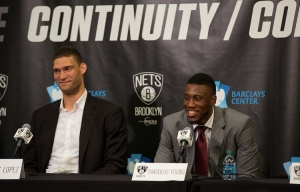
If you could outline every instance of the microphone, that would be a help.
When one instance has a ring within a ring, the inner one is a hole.
[[[25,141],[25,144],[28,144],[31,140],[33,136],[33,135],[30,130],[31,130],[31,126],[27,123],[23,125],[21,129],[20,127],[15,134],[14,137],[14,138],[17,142],[17,144],[13,157],[16,155],[19,149],[23,144]]]
[[[178,134],[177,138],[179,146],[180,146],[180,153],[178,154],[182,155],[184,150],[185,150],[186,147],[191,147],[193,143],[193,139],[192,132],[191,128],[187,127],[183,128],[185,129],[179,131]]]

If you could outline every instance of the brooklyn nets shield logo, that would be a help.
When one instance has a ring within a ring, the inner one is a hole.
[[[0,101],[4,96],[7,88],[8,82],[8,76],[1,74],[0,75]]]
[[[296,175],[299,177],[300,177],[300,166],[294,166],[294,170]]]
[[[181,137],[182,135],[183,137],[187,136],[189,131],[185,130],[181,131],[180,135],[181,133]]]
[[[162,89],[163,83],[163,75],[158,73],[152,72],[143,72],[141,73],[140,73],[133,75],[133,83],[135,91],[138,96],[141,100],[143,102],[147,105],[149,105],[153,103],[158,97]]]
[[[143,174],[147,171],[148,167],[149,166],[139,166],[138,165],[137,170],[139,174]]]

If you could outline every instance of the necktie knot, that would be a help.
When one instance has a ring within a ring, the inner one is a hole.
[[[207,128],[208,127],[202,126],[197,126],[196,129],[197,130],[199,134],[203,134],[204,132]]]

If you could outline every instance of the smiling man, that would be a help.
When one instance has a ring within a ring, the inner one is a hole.
[[[24,154],[24,164],[26,172],[55,173],[116,174],[125,173],[127,162],[126,158],[127,152],[127,129],[125,116],[122,108],[108,101],[92,97],[88,94],[84,84],[84,75],[87,69],[86,63],[84,63],[80,54],[75,48],[68,46],[64,46],[57,50],[54,56],[53,72],[55,81],[62,92],[63,98],[53,103],[47,105],[35,111],[30,124],[32,128],[33,137]]]
[[[216,99],[216,87],[214,81],[209,75],[202,73],[198,73],[191,77],[186,84],[184,91],[184,110],[172,114],[164,118],[163,122],[163,126],[160,143],[154,161],[161,163],[169,163],[176,162],[179,157],[179,151],[180,147],[177,140],[178,131],[182,130],[188,126],[193,131],[193,146],[186,148],[186,161],[189,165],[190,173],[212,177],[222,176],[222,170],[223,160],[226,155],[226,150],[232,150],[232,154],[235,158],[237,162],[237,177],[258,177],[258,162],[257,155],[258,149],[254,138],[253,121],[249,116],[235,110],[228,108],[221,108],[215,107]]]

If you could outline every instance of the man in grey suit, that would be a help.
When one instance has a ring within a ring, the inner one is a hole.
[[[204,134],[206,141],[205,145],[207,149],[207,168],[208,172],[206,176],[214,177],[217,176],[222,176],[222,166],[224,158],[226,155],[226,150],[231,150],[236,160],[237,170],[237,177],[258,177],[258,159],[257,155],[258,151],[257,145],[254,138],[253,127],[253,120],[248,116],[235,110],[228,108],[221,108],[215,107],[216,99],[216,87],[214,81],[209,75],[202,73],[198,73],[191,77],[186,84],[184,92],[184,110],[172,114],[164,118],[163,123],[163,128],[160,143],[154,161],[158,163],[172,163],[179,159],[179,153],[180,147],[177,140],[178,131],[182,130],[187,127],[193,130],[200,126],[205,126]],[[189,165],[190,173],[200,174],[194,171],[198,161],[195,160],[195,156],[197,147],[195,147],[199,134],[198,132],[193,132],[193,146],[186,148],[186,161]]]

